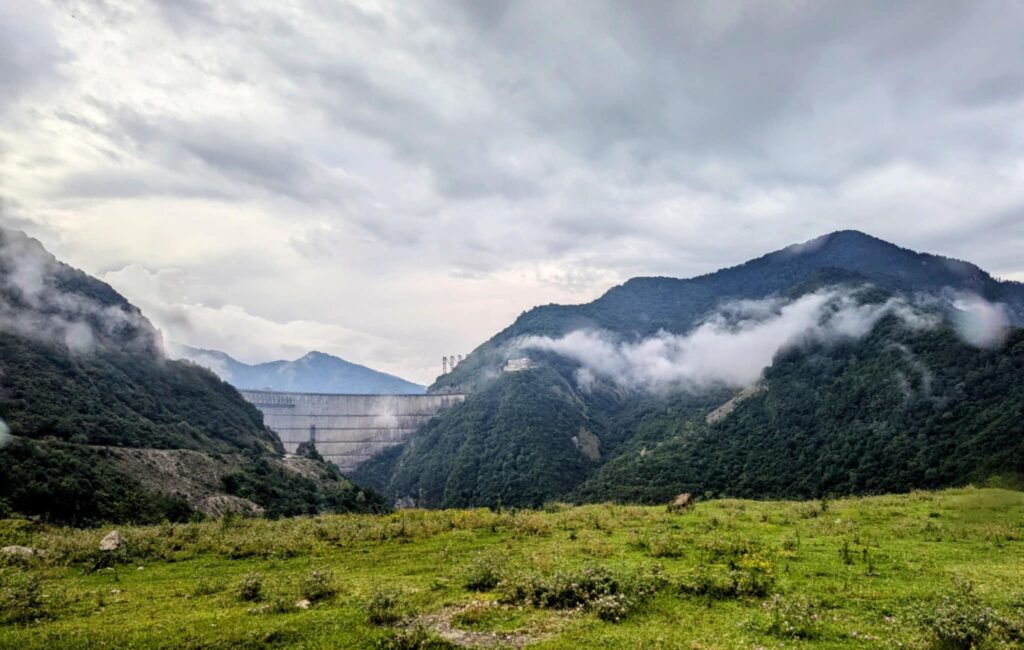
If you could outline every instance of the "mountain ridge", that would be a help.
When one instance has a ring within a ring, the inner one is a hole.
[[[455,370],[438,378],[428,391],[465,390],[474,386],[477,376],[498,371],[509,356],[499,349],[513,339],[528,335],[558,336],[577,329],[610,330],[626,337],[641,338],[662,331],[684,334],[726,299],[760,299],[786,292],[802,284],[829,275],[840,275],[902,294],[951,290],[976,294],[987,300],[1004,303],[1012,325],[1024,325],[1024,283],[997,279],[971,262],[915,251],[855,230],[840,230],[774,251],[739,264],[689,278],[641,276],[612,287],[592,302],[575,305],[546,304],[525,311],[511,323],[473,351]]]
[[[170,345],[174,355],[207,367],[237,388],[259,390],[266,389],[289,392],[336,394],[421,394],[426,391],[426,387],[386,373],[320,351],[311,351],[294,360],[278,360],[256,364],[246,364],[221,351],[193,347],[181,344]]]

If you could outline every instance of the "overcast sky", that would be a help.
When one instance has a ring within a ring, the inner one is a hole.
[[[1022,1],[906,2],[597,2],[406,2],[167,0],[157,2],[0,0],[0,192],[3,224],[26,230],[67,261],[106,280],[144,309],[170,340],[223,350],[249,362],[296,356],[315,348],[426,383],[439,374],[441,354],[467,353],[529,307],[550,302],[585,302],[631,276],[701,274],[836,229],[857,228],[912,248],[968,259],[1003,277],[1024,279],[1024,10]]]

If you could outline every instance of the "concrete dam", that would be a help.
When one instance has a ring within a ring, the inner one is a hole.
[[[243,397],[263,413],[265,424],[278,435],[288,453],[296,453],[300,444],[311,442],[325,459],[335,463],[342,471],[350,472],[376,453],[404,442],[418,429],[436,415],[465,399],[463,394],[373,395],[296,393],[260,390],[239,390]]]

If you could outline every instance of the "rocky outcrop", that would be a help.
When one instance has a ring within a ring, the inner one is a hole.
[[[723,404],[707,415],[705,418],[707,424],[712,425],[722,420],[730,415],[741,402],[765,391],[766,387],[759,383],[744,389],[734,397]]]
[[[0,556],[6,559],[21,560],[27,560],[42,555],[42,552],[29,547],[17,545],[11,545],[0,548]]]
[[[585,457],[592,461],[599,461],[601,457],[600,450],[600,441],[597,436],[582,426],[577,435],[572,437],[572,441],[575,445]]]
[[[676,496],[667,508],[669,513],[678,514],[690,508],[695,503],[690,493],[683,493]]]
[[[127,545],[125,540],[117,530],[113,530],[106,535],[100,542],[99,547],[100,552],[112,553],[126,549]]]
[[[221,494],[217,494],[205,498],[195,506],[197,510],[210,517],[218,518],[227,514],[237,514],[245,516],[259,516],[264,513],[264,509],[255,503],[247,499],[235,496]]]

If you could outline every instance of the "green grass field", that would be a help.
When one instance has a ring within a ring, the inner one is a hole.
[[[915,648],[1024,647],[1024,492],[968,488],[940,492],[814,502],[707,501],[675,515],[663,508],[602,505],[497,513],[485,510],[403,511],[387,516],[328,516],[273,521],[232,519],[199,523],[119,528],[129,545],[126,557],[104,557],[97,545],[109,528],[87,530],[52,527],[21,520],[0,521],[0,546],[23,545],[44,551],[42,558],[4,559],[1,573],[0,648],[205,648],[209,647],[386,648],[511,647],[562,648]]]

